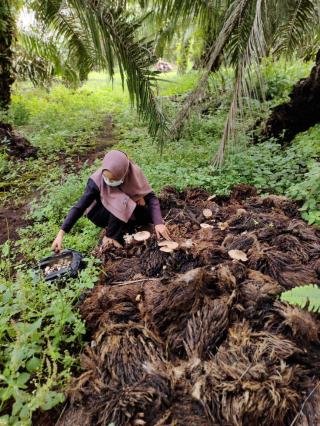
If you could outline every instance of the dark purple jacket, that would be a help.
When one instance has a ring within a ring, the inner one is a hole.
[[[121,230],[125,224],[120,220],[114,216],[104,208],[101,202],[99,189],[93,180],[89,178],[86,188],[83,195],[73,208],[72,207],[61,227],[65,232],[69,232],[77,221],[84,213],[89,206],[96,200],[96,204],[94,208],[96,213],[90,217],[90,212],[88,216],[91,220],[99,226],[106,227],[108,228],[107,232],[107,236],[114,239],[122,240]],[[149,215],[154,225],[165,223],[162,218],[159,201],[154,192],[149,192],[144,198]]]

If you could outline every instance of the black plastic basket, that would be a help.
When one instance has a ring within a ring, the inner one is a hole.
[[[81,253],[71,249],[64,249],[61,253],[52,255],[44,258],[38,263],[40,270],[44,273],[44,277],[45,281],[49,281],[58,280],[69,278],[75,278],[80,270],[84,267],[83,255]],[[57,270],[47,273],[45,271],[46,268],[57,264],[61,259],[66,259],[70,260],[70,264],[66,267],[62,267]]]

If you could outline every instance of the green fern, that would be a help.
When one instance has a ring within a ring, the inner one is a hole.
[[[313,284],[303,286],[294,288],[281,294],[281,301],[285,301],[298,306],[302,308],[307,308],[311,312],[320,312],[320,287]]]

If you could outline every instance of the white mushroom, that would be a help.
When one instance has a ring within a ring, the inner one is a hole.
[[[192,239],[189,239],[185,240],[182,244],[181,242],[181,247],[185,248],[189,249],[187,248],[192,248],[193,244],[193,243]]]
[[[236,214],[239,215],[246,214],[247,211],[245,209],[241,208],[239,208],[238,210],[237,208]]]
[[[212,195],[207,198],[207,201],[210,201],[216,198],[216,195],[214,194]]]
[[[240,260],[244,262],[246,262],[248,259],[246,253],[240,250],[231,250],[227,252],[231,258],[235,260]]]
[[[225,230],[229,228],[229,224],[226,222],[220,222],[219,221],[218,226],[220,230]]]
[[[165,241],[160,241],[158,244],[159,247],[164,248],[168,248],[173,251],[179,247],[179,243],[178,243],[174,241],[164,240]]]
[[[134,240],[139,241],[137,242],[145,241],[149,239],[151,235],[149,231],[140,231],[142,232],[138,232],[133,235]]]
[[[124,235],[124,241],[128,244],[132,243],[133,239],[134,241],[134,236],[130,234],[129,235],[128,233]]]
[[[213,229],[213,226],[209,224],[205,223],[201,223],[200,226],[202,229]]]
[[[205,208],[207,209],[204,209],[202,213],[203,213],[203,216],[207,219],[211,218],[213,215],[213,213],[211,209]]]
[[[172,253],[174,250],[172,248],[165,246],[161,247],[160,246],[160,251],[167,253]]]

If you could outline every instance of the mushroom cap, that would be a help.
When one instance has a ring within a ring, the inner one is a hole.
[[[149,239],[151,235],[149,231],[140,231],[142,232],[138,232],[133,235],[133,238],[137,241],[145,241]]]
[[[202,213],[203,213],[203,216],[207,219],[211,218],[213,215],[213,213],[211,209],[207,208],[205,209],[204,209]]]
[[[249,259],[248,258],[246,254],[246,253],[241,250],[232,250],[228,251],[228,253],[231,258],[235,260],[240,260],[244,262],[245,262]]]
[[[172,253],[174,250],[172,248],[165,246],[161,247],[160,246],[160,251],[168,253]]]
[[[219,221],[218,226],[220,230],[224,230],[228,229],[229,225],[227,222],[220,222]]]
[[[175,242],[176,241],[165,240],[164,241],[160,241],[158,244],[159,247],[164,248],[171,248],[169,249],[174,250],[178,248],[179,247],[179,243]]]
[[[213,226],[209,224],[205,223],[201,223],[200,226],[201,228],[206,229],[213,229]]]
[[[193,242],[192,239],[186,239],[181,245],[181,247],[186,248],[191,248],[193,246]]]
[[[248,212],[244,209],[242,208],[238,208],[240,209],[237,209],[236,214],[239,215],[245,214]]]

